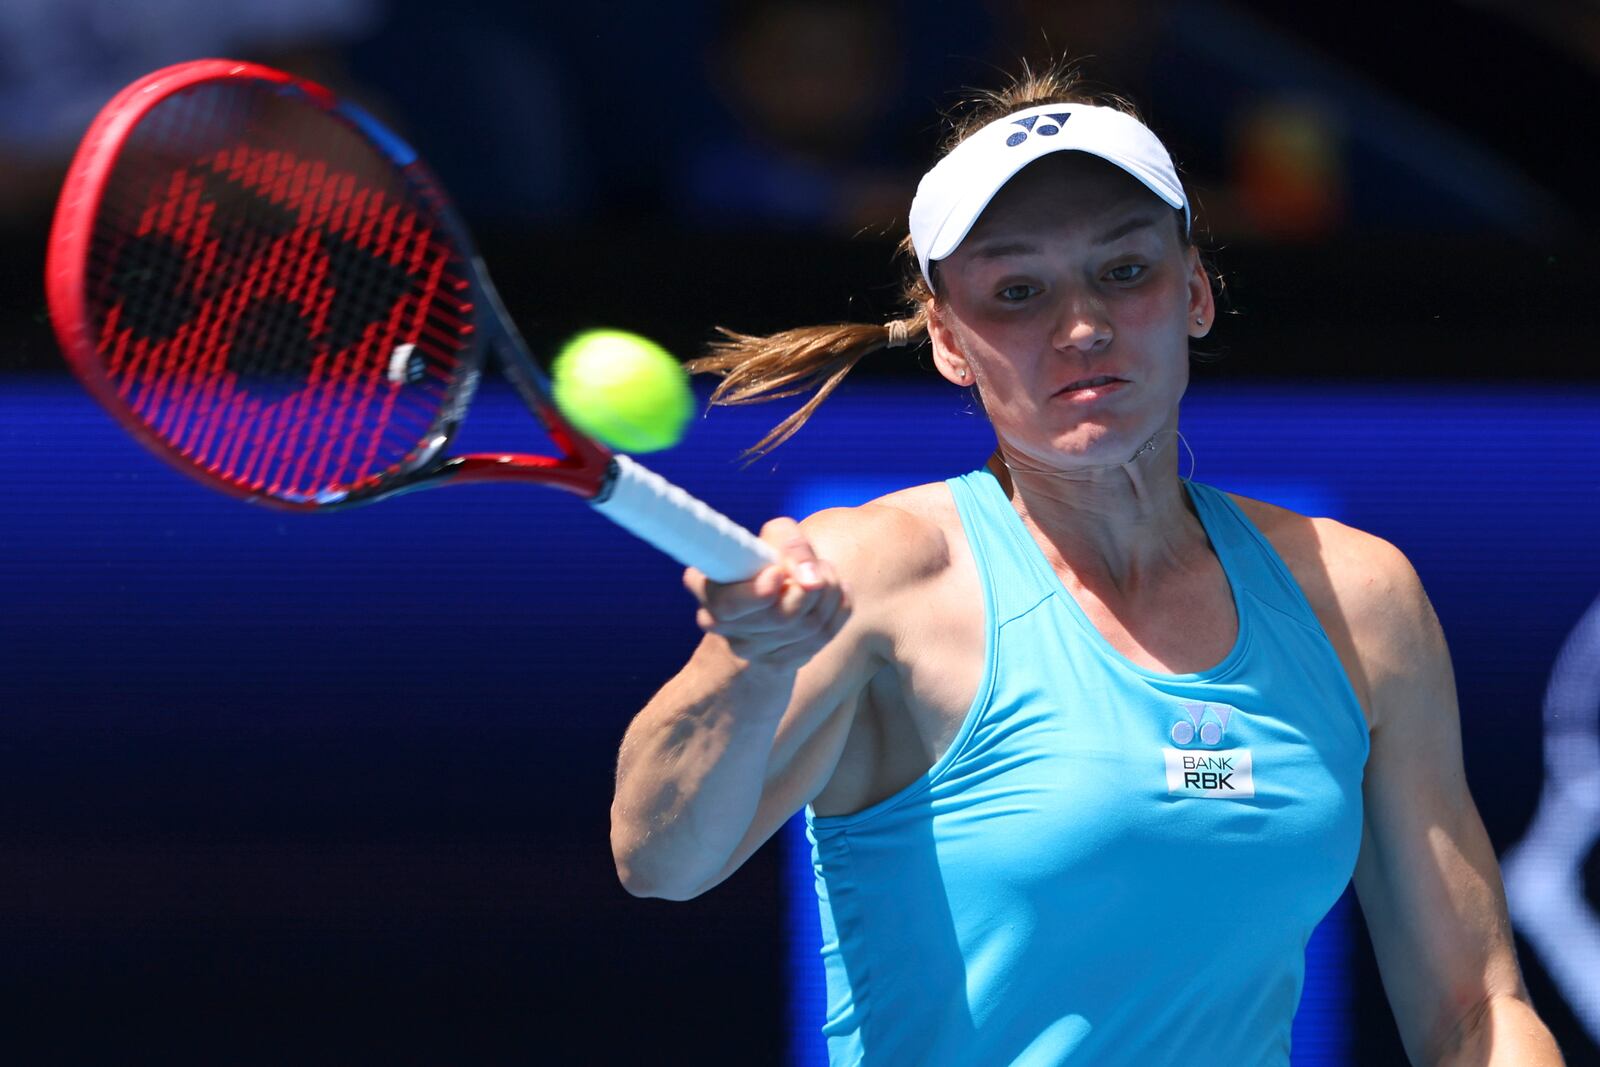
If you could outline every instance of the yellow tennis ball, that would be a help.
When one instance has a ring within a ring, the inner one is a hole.
[[[680,440],[695,406],[686,371],[664,348],[641,336],[621,330],[599,329],[578,333],[561,348],[552,365],[553,396],[559,408],[578,430],[621,451],[649,452],[669,448]]]

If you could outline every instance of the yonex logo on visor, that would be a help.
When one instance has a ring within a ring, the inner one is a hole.
[[[960,245],[998,191],[1030,162],[1056,151],[1078,151],[1101,158],[1129,174],[1172,208],[1184,211],[1186,228],[1189,221],[1189,204],[1168,152],[1154,134],[1136,118],[1112,107],[1055,103],[1026,108],[993,121],[964,139],[922,177],[910,210],[909,230],[923,278],[933,287],[931,263],[949,256]]]
[[[1015,147],[1027,140],[1030,131],[1043,136],[1052,136],[1058,133],[1061,127],[1071,117],[1071,113],[1058,113],[1045,116],[1054,123],[1048,122],[1035,129],[1040,116],[1030,116],[1014,120],[1014,124],[1022,126],[1024,131],[1011,134],[1006,141],[1007,147]]]

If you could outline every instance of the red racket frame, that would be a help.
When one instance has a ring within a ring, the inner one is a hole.
[[[234,497],[289,510],[304,511],[350,506],[441,483],[528,482],[550,485],[592,499],[603,496],[616,468],[611,450],[574,429],[555,408],[543,373],[501,305],[467,233],[441,187],[409,147],[367,113],[319,85],[264,66],[224,59],[190,61],[157,71],[124,88],[100,112],[83,139],[72,162],[58,205],[47,252],[46,285],[52,322],[70,366],[92,395],[139,441],[176,468]],[[352,129],[403,172],[406,181],[428,199],[464,259],[475,340],[456,375],[431,442],[420,442],[414,460],[364,488],[334,500],[292,500],[252,489],[215,474],[175,449],[124,400],[105,372],[88,306],[85,277],[96,214],[125,140],[154,106],[187,88],[218,79],[250,79],[290,89]],[[496,351],[500,365],[563,455],[496,453],[443,456],[475,389],[487,350]]]

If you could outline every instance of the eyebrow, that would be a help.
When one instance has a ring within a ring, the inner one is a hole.
[[[1012,255],[1034,253],[1040,246],[1033,239],[980,245],[972,251],[974,258],[984,260],[1001,258]],[[1159,216],[1139,215],[1125,221],[1091,241],[1092,246],[1104,246],[1138,230],[1154,226],[1159,220]]]

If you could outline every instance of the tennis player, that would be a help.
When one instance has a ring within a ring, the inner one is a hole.
[[[757,447],[783,440],[864,353],[927,339],[939,374],[979,396],[999,443],[986,465],[968,474],[762,529],[783,560],[745,583],[718,585],[687,571],[705,639],[632,723],[621,745],[611,839],[621,882],[636,895],[688,899],[721,883],[799,809],[812,834],[828,993],[825,1033],[834,1064],[1287,1065],[1308,937],[1353,876],[1404,1043],[1413,1063],[1537,1067],[1562,1062],[1521,981],[1495,856],[1463,777],[1456,698],[1446,643],[1416,574],[1400,551],[1373,535],[1180,478],[1175,441],[1192,340],[1206,336],[1216,316],[1213,282],[1190,236],[1191,207],[1166,149],[1123,101],[1084,93],[1068,72],[1048,71],[974,103],[943,158],[922,178],[910,211],[909,319],[734,338],[696,366],[723,373],[718,399],[747,401],[820,381],[822,391]]]

